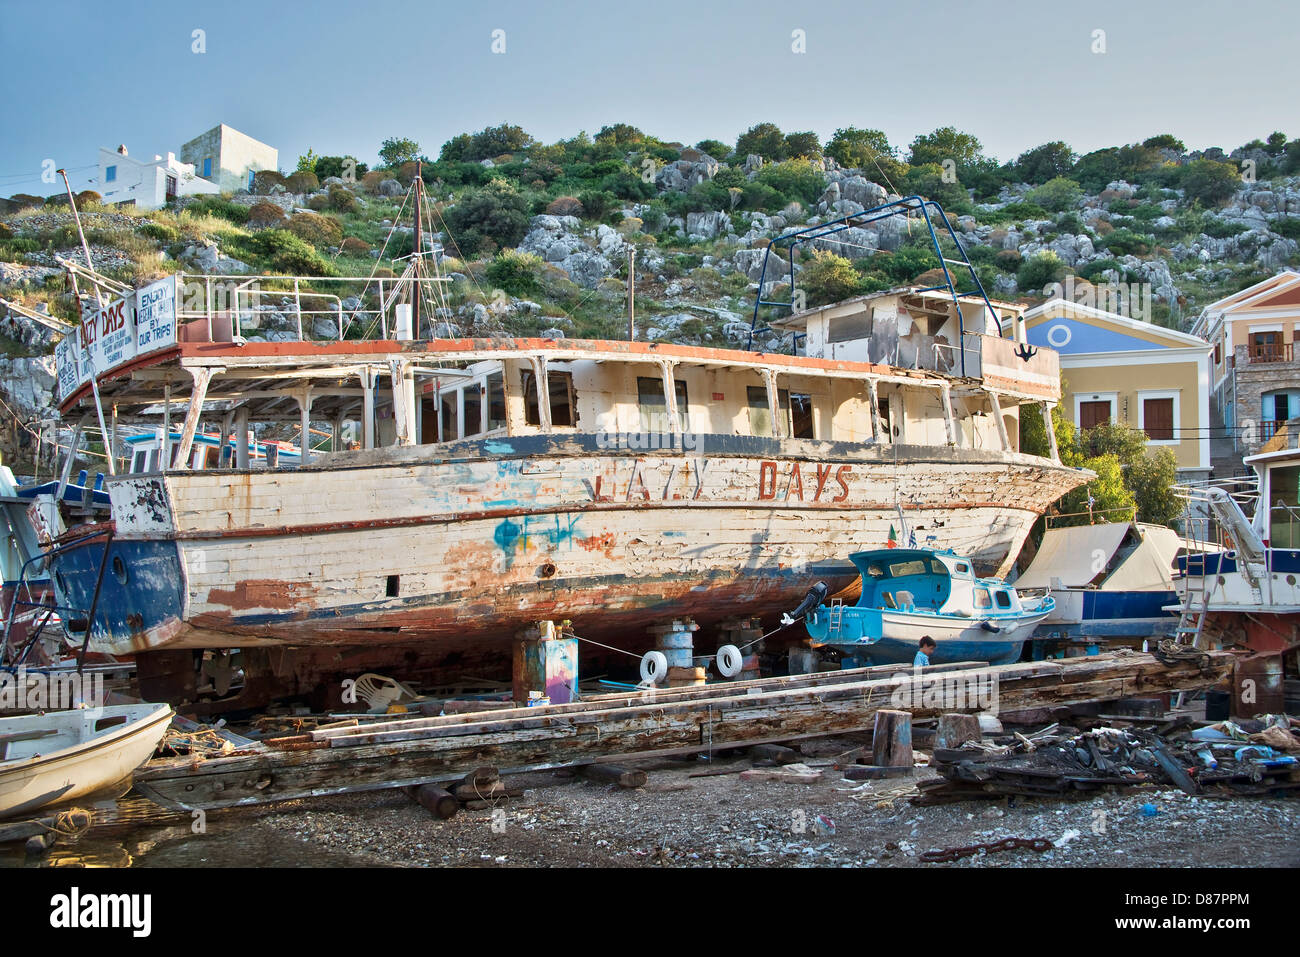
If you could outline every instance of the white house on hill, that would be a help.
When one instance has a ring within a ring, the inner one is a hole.
[[[106,204],[120,204],[133,205],[142,209],[157,209],[178,196],[220,193],[220,186],[198,177],[192,165],[179,161],[174,153],[169,153],[164,157],[156,154],[150,161],[129,157],[125,144],[114,150],[101,148],[99,158],[98,191]]]

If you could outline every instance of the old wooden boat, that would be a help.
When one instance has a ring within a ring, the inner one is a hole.
[[[194,681],[196,653],[242,648],[245,675],[268,674],[279,687],[314,689],[328,676],[439,663],[474,674],[507,653],[517,631],[536,621],[570,619],[577,635],[641,652],[647,627],[686,615],[706,629],[737,614],[773,620],[818,580],[848,586],[856,576],[842,555],[864,543],[883,543],[900,508],[914,528],[935,534],[988,573],[1006,569],[1038,515],[1089,474],[1019,450],[1020,410],[1046,416],[1061,394],[1056,353],[999,335],[1001,317],[1017,317],[1020,307],[933,289],[899,289],[797,314],[806,344],[795,354],[625,341],[518,338],[431,338],[440,277],[419,274],[416,256],[407,275],[359,296],[328,325],[303,321],[305,296],[254,302],[259,277],[173,276],[139,290],[125,290],[82,324],[83,343],[65,339],[59,357],[61,411],[74,421],[93,422],[110,403],[121,428],[147,426],[165,446],[158,465],[105,478],[112,505],[96,522],[69,526],[48,502],[35,509],[59,596],[75,641],[115,654],[136,654],[145,694],[176,700],[165,688]],[[300,461],[258,462],[231,435],[293,426],[305,436],[317,425],[333,438],[303,444]],[[273,279],[284,287],[362,289],[365,279]],[[270,311],[298,314],[298,333],[259,334]],[[195,437],[206,431],[224,437],[211,459],[194,468]]]
[[[126,779],[152,756],[172,720],[172,709],[167,705],[143,703],[51,712],[0,719],[0,818],[26,813],[102,791]]]
[[[853,664],[890,664],[912,662],[922,637],[930,636],[938,647],[928,656],[934,665],[974,660],[1001,665],[1019,660],[1024,641],[1052,611],[1056,602],[1049,596],[1023,600],[1015,588],[1000,580],[977,578],[971,560],[950,550],[907,548],[885,548],[854,553],[850,557],[861,578],[859,599],[852,606],[836,601],[816,607],[803,620],[814,647],[832,648]]]

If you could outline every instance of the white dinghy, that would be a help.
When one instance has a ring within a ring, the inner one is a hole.
[[[143,703],[0,718],[0,818],[31,812],[52,804],[71,800],[102,790],[127,778],[154,753],[170,723],[173,713],[169,705]]]

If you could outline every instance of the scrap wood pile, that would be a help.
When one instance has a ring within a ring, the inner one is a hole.
[[[932,765],[941,777],[923,783],[912,803],[926,805],[1011,796],[1059,797],[1111,787],[1173,785],[1190,794],[1215,793],[1247,795],[1282,793],[1300,788],[1300,739],[1291,729],[1292,722],[1284,716],[1263,716],[1262,720],[1214,725],[1163,736],[1149,729],[1100,727],[1081,733],[1039,733],[1031,739],[1020,736],[1010,745],[966,744],[962,748],[934,750]]]

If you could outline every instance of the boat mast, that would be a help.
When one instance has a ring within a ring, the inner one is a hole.
[[[89,375],[101,434],[101,438],[106,454],[107,469],[110,476],[115,476],[115,450],[111,445],[107,429],[95,370],[91,364],[89,350],[83,343],[83,353],[89,369]],[[93,275],[94,269],[89,246],[83,230],[79,215],[67,175],[66,170],[58,169],[64,180],[72,213],[86,260],[86,267]],[[94,321],[98,322],[104,308],[99,284],[91,280],[99,312]],[[70,459],[75,457],[76,449],[72,447],[69,451]],[[74,334],[80,337],[82,329],[78,328]]]
[[[420,311],[421,289],[420,285],[423,236],[421,195],[422,191],[422,163],[417,159],[417,169],[414,181],[414,219],[411,304],[412,308],[412,324],[411,331],[414,338],[420,338]]]

